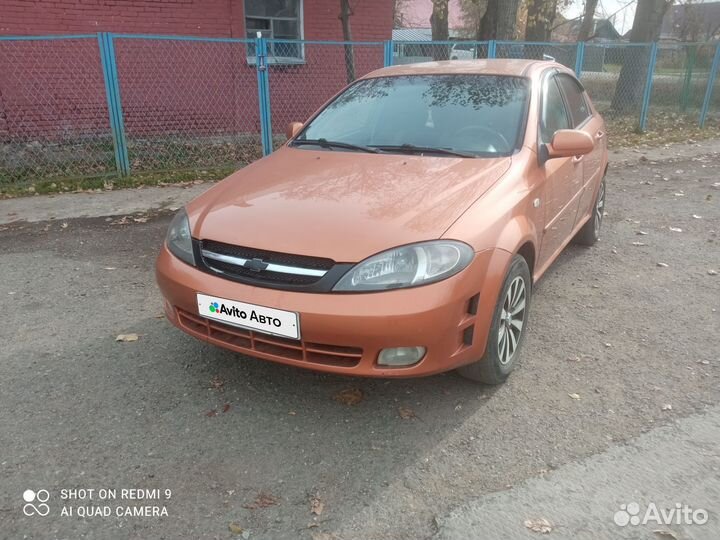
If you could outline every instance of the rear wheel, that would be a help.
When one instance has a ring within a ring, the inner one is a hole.
[[[464,377],[487,384],[495,385],[504,382],[517,363],[520,349],[524,339],[531,293],[531,278],[529,268],[524,258],[515,254],[508,271],[495,309],[484,356],[474,363],[459,368],[458,372]]]
[[[589,246],[594,245],[599,238],[599,234],[603,219],[605,206],[605,196],[606,192],[605,183],[605,179],[603,178],[600,185],[593,209],[593,215],[580,230],[575,237],[574,241],[579,244]]]

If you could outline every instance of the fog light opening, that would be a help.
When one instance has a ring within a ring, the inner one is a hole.
[[[426,347],[403,347],[383,349],[380,353],[378,359],[378,364],[385,366],[408,366],[419,362],[424,356],[426,352]]]

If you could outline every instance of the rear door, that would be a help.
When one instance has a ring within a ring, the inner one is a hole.
[[[586,155],[578,157],[583,161],[583,175],[577,179],[578,183],[572,188],[575,192],[575,197],[579,197],[577,215],[575,219],[575,223],[587,216],[594,200],[595,192],[603,172],[603,153],[606,142],[603,119],[598,115],[594,114],[584,90],[582,86],[575,77],[565,73],[558,73],[557,81],[563,93],[573,128],[584,131],[590,135],[596,143],[593,151]]]
[[[539,267],[545,264],[560,249],[572,230],[577,212],[577,200],[574,196],[582,181],[582,161],[574,157],[561,157],[547,160],[543,165],[546,181],[543,204],[545,211],[545,222],[538,259]],[[556,130],[571,128],[571,120],[566,107],[564,98],[556,81],[554,70],[544,77],[542,88],[542,96],[540,113],[539,144],[549,144]]]

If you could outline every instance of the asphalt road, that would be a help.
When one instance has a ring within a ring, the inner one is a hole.
[[[601,242],[592,248],[570,247],[537,286],[521,368],[500,388],[477,386],[452,373],[427,379],[392,381],[351,379],[308,372],[243,357],[201,343],[179,332],[162,319],[161,299],[154,283],[153,262],[170,217],[162,212],[140,220],[99,217],[0,226],[0,522],[0,538],[100,538],[416,539],[457,536],[458,522],[469,538],[496,538],[479,522],[462,518],[463,511],[475,515],[484,498],[539,479],[583,478],[569,469],[611,455],[642,434],[688,422],[717,426],[716,406],[720,403],[720,274],[720,226],[718,154],[655,163],[647,161],[612,169],[608,181],[608,210]],[[632,483],[618,481],[623,472],[606,459],[576,492],[576,498],[617,481],[616,502],[633,500]],[[674,452],[658,459],[656,474],[665,481],[666,497],[691,495]],[[700,457],[687,465],[717,479],[718,445],[705,445]],[[502,515],[515,526],[542,514],[524,505]],[[715,497],[703,530],[720,537],[720,505]],[[364,398],[355,405],[340,404],[333,396],[345,389],[360,389]],[[24,491],[37,492],[32,516],[24,516]],[[75,493],[61,490],[94,489],[92,499],[62,499]],[[149,505],[168,516],[125,516]],[[607,531],[615,510],[596,516],[599,531]],[[48,490],[48,516],[37,515],[41,490]],[[138,333],[137,342],[115,342],[117,334]],[[509,529],[520,537],[538,535],[519,525]],[[155,499],[141,500],[135,488],[148,490]],[[678,500],[693,506],[706,501]]]

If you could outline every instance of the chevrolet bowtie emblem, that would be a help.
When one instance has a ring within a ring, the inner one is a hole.
[[[257,257],[252,259],[248,260],[244,263],[243,267],[252,271],[256,272],[260,272],[266,269],[270,265]]]

